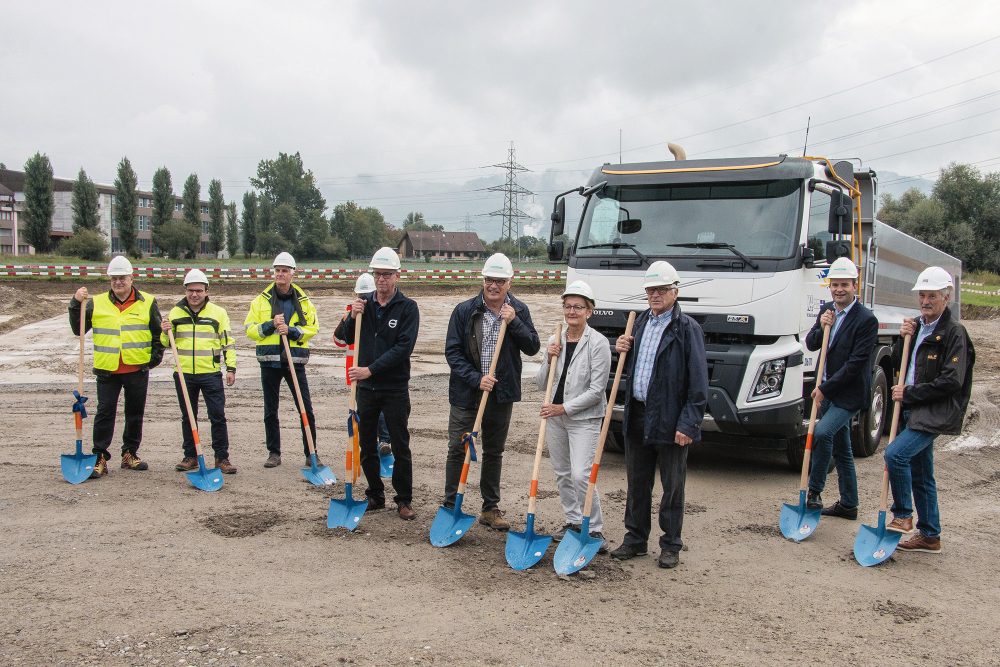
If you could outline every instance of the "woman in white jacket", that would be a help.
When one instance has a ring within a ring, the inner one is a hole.
[[[594,302],[592,289],[584,281],[574,281],[562,294],[565,325],[561,340],[550,337],[547,350],[548,356],[558,356],[552,402],[542,405],[541,416],[547,419],[546,440],[566,523],[553,537],[559,542],[567,530],[580,530],[585,497],[602,421],[606,407],[606,390],[611,364],[611,348],[607,338],[586,324],[593,312]],[[591,536],[604,540],[600,498],[595,487],[590,526]],[[545,389],[550,364],[542,363],[536,377],[539,388]],[[601,553],[606,552],[606,543],[602,542]]]

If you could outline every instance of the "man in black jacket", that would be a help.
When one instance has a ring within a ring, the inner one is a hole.
[[[906,534],[913,531],[913,512],[916,508],[918,534],[897,546],[899,550],[941,553],[941,543],[937,491],[933,471],[933,443],[938,434],[960,434],[971,393],[975,350],[965,328],[954,319],[948,307],[952,297],[953,283],[951,276],[941,267],[929,267],[919,275],[913,291],[918,292],[920,317],[904,320],[899,337],[914,336],[906,375],[892,389],[892,400],[901,401],[907,427],[886,447],[885,455],[893,496],[893,519],[887,529]],[[895,350],[897,364],[901,359],[901,348]]]
[[[380,461],[377,449],[379,415],[383,413],[390,435],[392,452],[395,458],[392,477],[398,514],[405,521],[417,517],[412,508],[413,475],[408,426],[410,403],[408,385],[410,377],[410,357],[414,348],[419,329],[419,311],[416,303],[397,289],[400,265],[399,258],[393,249],[384,246],[375,253],[370,263],[376,286],[374,292],[363,297],[359,296],[351,306],[352,314],[341,322],[334,334],[335,338],[357,346],[359,355],[355,366],[347,372],[351,380],[357,383],[357,408],[360,430],[361,466],[368,482],[368,509],[382,509],[385,505],[384,485],[380,476]],[[363,313],[360,341],[354,341],[355,313]]]
[[[819,403],[821,417],[814,429],[813,449],[806,507],[813,509],[823,508],[821,494],[825,486],[831,455],[834,459],[838,474],[839,500],[821,511],[823,515],[855,520],[858,513],[857,479],[850,436],[851,421],[868,403],[871,390],[872,354],[877,338],[878,322],[873,313],[856,299],[858,271],[851,259],[842,256],[832,263],[827,275],[832,302],[825,303],[806,337],[806,347],[813,352],[821,347],[824,327],[831,327],[823,377],[812,393],[812,400]]]
[[[477,296],[457,305],[450,318],[446,340],[445,355],[451,369],[449,384],[449,447],[447,456],[444,507],[453,507],[465,454],[463,436],[473,429],[482,391],[490,392],[481,427],[482,435],[476,439],[481,448],[481,490],[483,501],[479,522],[497,530],[508,530],[510,526],[499,507],[502,460],[513,404],[521,399],[521,354],[534,355],[540,348],[540,341],[526,305],[509,294],[514,269],[508,258],[498,253],[487,259],[483,271],[483,289]],[[487,374],[496,345],[501,321],[507,321],[507,328],[494,375]]]
[[[624,423],[627,488],[625,523],[627,532],[621,545],[611,553],[612,557],[623,560],[646,554],[651,524],[652,489],[658,467],[663,493],[659,506],[660,548],[659,567],[676,568],[683,544],[681,540],[688,445],[701,439],[701,426],[707,402],[708,378],[703,332],[695,320],[682,313],[677,302],[679,275],[667,261],[656,261],[647,269],[643,284],[650,308],[639,316],[632,337],[620,336],[615,345],[619,354],[627,354]]]

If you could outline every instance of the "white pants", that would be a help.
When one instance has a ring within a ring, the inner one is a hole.
[[[564,514],[568,523],[581,524],[584,503],[602,420],[598,418],[577,420],[563,415],[549,418],[546,428],[546,441]],[[595,486],[592,502],[590,532],[603,532],[603,523],[599,493]]]

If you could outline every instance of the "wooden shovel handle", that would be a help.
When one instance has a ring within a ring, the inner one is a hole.
[[[802,468],[800,478],[800,491],[807,488],[814,430],[820,402],[813,400],[807,432]],[[824,326],[819,360],[817,365],[814,389],[821,384],[825,366],[831,328],[828,326]]]
[[[179,385],[181,389],[188,418],[197,455],[201,455],[200,441],[197,423],[194,414],[188,391],[186,386],[185,377],[181,367],[180,359],[177,350],[172,326],[167,332],[172,352],[174,358],[176,371],[178,375]]]
[[[85,328],[87,299],[81,303],[79,326],[79,346],[78,369],[78,392],[83,396],[84,370],[84,350]]]
[[[911,342],[911,336],[907,335],[904,339],[899,374],[898,379],[896,384],[904,383],[908,369],[909,357],[909,353]],[[895,440],[902,409],[902,401],[894,401],[893,413],[890,428],[889,443]],[[880,511],[885,512],[888,507],[889,481],[887,464],[883,470],[883,477],[880,501]]]
[[[305,408],[294,365],[286,333],[280,335],[282,341],[289,367],[290,374],[297,404],[300,414],[306,437],[308,448],[311,456],[315,453],[315,448],[308,418]]]
[[[356,483],[359,477],[360,459],[360,450],[357,445],[359,437],[357,433],[349,438],[348,447],[350,454],[347,458],[347,475],[351,478],[352,483]],[[353,352],[348,353],[353,356],[353,367],[358,368],[359,362],[360,345],[363,311],[355,315]],[[356,401],[358,380],[350,381],[349,390],[349,411],[356,411]],[[359,429],[359,423],[353,426]]]
[[[544,447],[547,422],[547,418],[541,418],[533,465],[529,498],[528,514],[534,514],[535,510],[540,464]],[[552,396],[552,389],[559,355],[554,355],[550,357],[546,388],[543,403],[549,403]],[[562,323],[558,323],[555,328],[554,336],[557,343],[561,343]]]

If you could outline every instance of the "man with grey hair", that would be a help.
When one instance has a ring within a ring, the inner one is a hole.
[[[888,445],[884,454],[893,495],[893,519],[887,529],[906,534],[914,531],[913,512],[917,513],[917,535],[898,545],[898,550],[940,553],[941,545],[937,491],[933,470],[933,442],[940,434],[959,434],[970,398],[975,354],[973,345],[965,329],[953,316],[949,308],[954,283],[948,272],[939,267],[930,267],[921,272],[912,290],[918,293],[920,317],[905,320],[900,331],[900,339],[914,335],[906,374],[892,389],[892,399],[901,402],[907,427]],[[897,364],[901,361],[901,345],[894,351]]]

